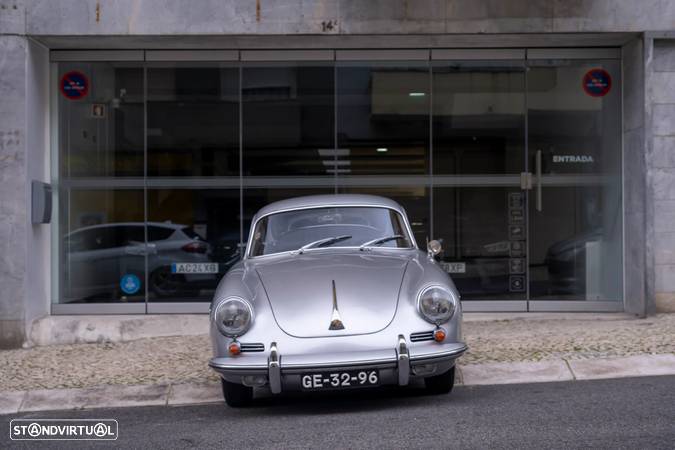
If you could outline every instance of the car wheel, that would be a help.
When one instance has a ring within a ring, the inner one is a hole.
[[[225,401],[228,406],[233,407],[243,407],[248,405],[251,403],[253,396],[253,388],[238,384],[229,382],[221,378],[222,388]]]
[[[170,268],[165,266],[166,267],[161,267],[152,272],[149,278],[149,286],[151,291],[158,297],[169,297],[174,296],[178,293],[182,276],[176,274],[172,274]]]
[[[454,366],[444,373],[436,376],[428,377],[424,379],[426,389],[428,393],[435,394],[445,394],[450,393],[454,385],[455,373],[455,368]]]
[[[200,292],[187,286],[183,274],[177,274],[171,273],[171,268],[164,266],[166,267],[161,267],[152,272],[149,278],[149,289],[158,297],[195,296]]]

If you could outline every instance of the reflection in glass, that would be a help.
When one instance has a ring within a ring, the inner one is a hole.
[[[430,78],[427,64],[397,63],[368,66],[343,65],[337,67],[338,127],[337,172],[341,175],[376,175],[397,174],[416,175],[429,173],[429,118]]]
[[[594,301],[619,300],[622,296],[621,268],[622,264],[621,163],[621,97],[619,89],[612,88],[604,96],[591,96],[584,90],[582,81],[587,73],[601,69],[611,77],[613,86],[619,86],[621,69],[618,61],[569,61],[544,60],[534,61],[528,75],[528,90],[529,156],[531,165],[536,171],[537,159],[541,162],[539,169],[542,175],[541,208],[537,210],[535,201],[530,201],[530,298],[535,299],[580,300]],[[539,194],[535,192],[530,196],[536,198]]]
[[[62,270],[62,299],[64,303],[73,302],[128,302],[145,300],[145,256],[147,249],[145,242],[145,225],[143,215],[143,190],[71,190],[63,193],[61,214],[63,259]]]
[[[524,170],[525,102],[525,75],[523,63],[518,62],[438,62],[433,67],[433,129],[434,145],[433,174],[497,174],[518,173]]]
[[[418,247],[422,249],[426,249],[426,241],[431,238],[430,233],[430,212],[429,189],[423,186],[397,187],[359,187],[345,186],[339,188],[339,193],[352,194],[361,194],[382,196],[393,200],[400,204],[404,209],[409,220],[414,237]]]
[[[258,67],[247,67],[243,69],[242,81],[243,117],[243,165],[244,175],[259,175],[263,176],[278,175],[332,175],[334,171],[333,151],[334,145],[334,67],[299,64]]]
[[[442,242],[443,250],[439,257],[441,264],[451,275],[461,295],[464,300],[505,299],[523,299],[526,294],[526,229],[524,213],[524,193],[518,188],[484,187],[435,187],[434,192],[434,237]]]
[[[60,174],[64,177],[106,177],[143,176],[144,149],[143,108],[143,69],[130,63],[99,62],[101,63],[59,63],[59,80],[74,72],[80,72],[88,81],[88,93],[80,99],[70,99],[58,94]]]
[[[243,205],[244,216],[243,221],[243,240],[248,239],[252,220],[254,215],[263,207],[273,202],[298,197],[312,195],[326,195],[335,193],[333,188],[296,188],[291,187],[287,188],[276,189],[266,188],[250,188],[244,190]]]
[[[261,207],[278,200],[312,194],[363,193],[393,198],[407,210],[416,243],[424,250],[428,238],[442,239],[441,264],[452,275],[464,299],[616,300],[622,297],[621,130],[620,62],[543,60],[539,61],[440,61],[428,62],[253,63],[241,68],[214,63],[128,63],[124,62],[58,63],[59,78],[75,70],[89,79],[89,93],[77,101],[58,94],[60,282],[59,301],[78,302],[144,301],[146,290],[151,301],[208,301],[220,277],[240,258],[241,242],[247,240],[252,217]],[[604,95],[588,95],[581,85],[586,73],[603,70],[612,78],[612,89]],[[521,172],[530,172],[534,189],[520,188]]]
[[[358,247],[366,244],[374,247],[399,248],[413,248],[411,241],[402,216],[394,210],[376,207],[334,207],[332,208],[314,208],[275,213],[263,218],[257,222],[252,238],[251,250],[248,256],[253,257],[293,251],[307,251],[318,248]],[[382,242],[376,241],[382,238]]]
[[[148,67],[147,139],[148,143],[148,176],[230,176],[239,174],[239,116],[239,93],[238,68],[222,68],[211,63],[196,67]]]
[[[209,301],[222,275],[240,259],[240,245],[239,189],[149,189],[148,194],[148,237],[152,246],[148,258],[148,282],[149,300],[153,301]]]

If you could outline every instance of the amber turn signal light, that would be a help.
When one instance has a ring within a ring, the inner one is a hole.
[[[441,328],[439,328],[435,330],[433,334],[434,340],[437,342],[441,342],[445,339],[446,335],[446,331]]]
[[[228,347],[229,353],[232,355],[239,355],[241,352],[241,347],[240,343],[235,341],[235,342],[230,343]]]

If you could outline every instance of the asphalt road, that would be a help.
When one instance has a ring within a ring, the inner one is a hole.
[[[177,407],[153,407],[21,414],[0,417],[7,431],[10,418],[114,418],[118,420],[120,436],[114,443],[90,442],[88,446],[138,448],[337,448],[606,448],[618,449],[675,448],[675,376],[609,380],[471,387],[458,387],[448,396],[425,396],[416,388],[350,392],[337,395],[289,396],[259,399],[254,406],[244,409],[230,409],[221,404]],[[0,433],[0,448],[32,448],[52,443],[2,442],[9,438],[6,430]],[[81,443],[63,443],[62,448],[73,448]]]

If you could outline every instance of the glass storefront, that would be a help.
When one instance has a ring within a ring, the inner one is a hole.
[[[219,279],[240,257],[255,211],[272,201],[304,195],[340,193],[365,193],[390,197],[405,207],[418,245],[423,249],[428,239],[439,239],[444,246],[438,262],[452,275],[464,301],[622,302],[621,61],[611,59],[391,60],[363,59],[348,61],[234,62],[60,62],[54,66],[60,83],[87,78],[86,95],[72,97],[60,92],[56,108],[58,151],[55,166],[58,191],[58,281],[53,300],[60,304],[168,304],[209,302]]]

